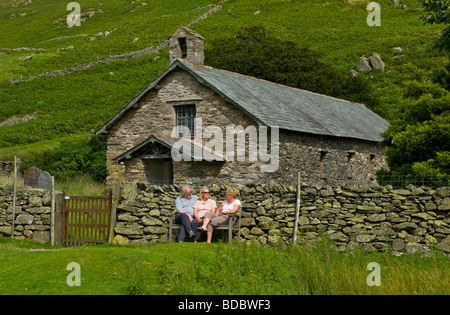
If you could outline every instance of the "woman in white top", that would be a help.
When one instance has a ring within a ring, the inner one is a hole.
[[[218,209],[215,213],[208,212],[204,214],[203,220],[203,224],[201,227],[201,229],[207,232],[207,242],[211,243],[213,231],[214,228],[222,224],[227,224],[229,219],[229,214],[233,214],[238,213],[241,207],[241,202],[237,199],[236,200],[237,192],[235,189],[231,188],[226,191],[226,199]]]

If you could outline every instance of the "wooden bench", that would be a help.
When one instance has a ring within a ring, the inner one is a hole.
[[[241,218],[242,209],[241,207],[238,214],[229,214],[230,220],[228,220],[228,224],[223,224],[218,226],[213,230],[228,230],[228,243],[232,245],[232,232],[237,230],[238,237],[238,241],[240,241]],[[175,217],[175,213],[173,213],[169,219],[170,223],[169,230],[169,241],[172,242],[173,240],[173,230],[178,229],[178,231],[181,227],[181,224],[176,224],[174,223]],[[197,230],[203,232],[199,226]]]

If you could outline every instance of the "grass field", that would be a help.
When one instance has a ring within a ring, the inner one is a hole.
[[[316,247],[300,246],[283,248],[279,247],[237,245],[229,246],[220,242],[211,244],[201,243],[181,243],[119,246],[114,244],[80,248],[51,247],[28,241],[14,241],[0,237],[0,294],[124,294],[217,294],[221,295],[234,294],[381,294],[450,294],[449,258],[437,253],[432,257],[421,257],[417,255],[398,257],[382,253],[365,253],[358,251],[345,254],[339,253],[326,242],[319,243]],[[68,286],[67,279],[72,270],[67,270],[67,265],[72,262],[80,264],[81,286]],[[380,265],[381,286],[369,286],[366,281],[372,271],[366,268],[371,261]]]

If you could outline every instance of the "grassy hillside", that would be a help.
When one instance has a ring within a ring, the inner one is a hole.
[[[408,78],[422,80],[428,78],[432,69],[442,65],[446,57],[432,49],[432,42],[440,33],[440,26],[424,25],[419,19],[422,14],[420,0],[402,0],[408,7],[406,11],[392,5],[390,0],[381,0],[381,27],[369,27],[366,23],[368,1],[348,0],[226,0],[141,0],[79,1],[84,20],[79,27],[69,28],[66,23],[67,1],[53,0],[0,0],[0,120],[0,124],[13,118],[32,116],[37,119],[14,125],[0,127],[0,161],[16,154],[30,158],[43,147],[48,148],[56,146],[60,138],[89,133],[99,127],[168,65],[168,49],[163,49],[159,52],[140,57],[106,63],[61,76],[46,76],[27,81],[30,77],[43,73],[74,67],[120,54],[157,46],[180,26],[185,25],[204,14],[215,5],[222,5],[221,10],[190,26],[203,35],[208,49],[214,40],[235,36],[242,27],[262,24],[274,36],[308,46],[322,55],[324,61],[346,71],[355,68],[361,55],[369,56],[377,51],[386,63],[386,71],[361,74],[370,78],[382,105],[374,110],[389,120]],[[12,85],[7,82],[12,78],[25,80]],[[402,47],[403,53],[395,53],[393,47]],[[33,56],[30,61],[21,61],[28,56]]]
[[[148,47],[169,36],[173,30],[200,15],[206,10],[205,5],[210,4],[211,0],[199,0],[179,1],[175,0],[163,1],[159,0],[146,2],[142,0],[132,1],[118,0],[108,1],[103,4],[96,1],[78,1],[81,7],[82,19],[81,26],[69,28],[66,23],[66,17],[72,11],[67,11],[66,7],[69,2],[61,0],[33,0],[29,5],[27,1],[13,0],[1,0],[0,5],[1,10],[0,41],[0,48],[42,48],[38,54],[34,51],[23,50],[19,52],[3,51],[7,56],[14,55],[14,59],[6,58],[1,64],[7,71],[3,72],[0,80],[8,80],[12,75],[15,79],[22,75],[24,78],[44,72],[62,69],[109,56],[126,52],[139,50]],[[20,62],[19,58],[30,55],[35,52],[32,62]],[[140,38],[137,42],[132,42],[136,38]],[[111,33],[105,37],[107,31]],[[197,8],[203,9],[192,11]]]

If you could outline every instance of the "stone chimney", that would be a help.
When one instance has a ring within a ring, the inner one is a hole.
[[[175,31],[175,32],[169,39],[170,60],[170,64],[171,64],[178,59],[189,62],[196,67],[202,68],[204,61],[204,38],[200,35],[192,30],[186,27],[181,27]]]

